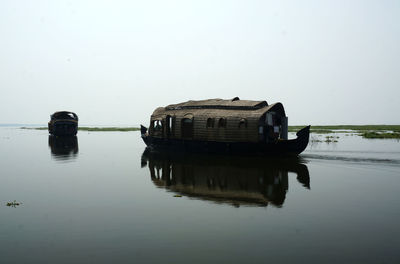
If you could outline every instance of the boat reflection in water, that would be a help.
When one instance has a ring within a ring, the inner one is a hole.
[[[49,147],[50,147],[52,156],[57,160],[66,161],[66,160],[75,159],[78,155],[78,141],[77,136],[69,136],[61,137],[57,136],[49,135],[48,141]]]
[[[146,150],[142,155],[142,167],[148,166],[150,171],[151,179],[157,187],[164,188],[177,194],[188,197],[210,201],[217,203],[226,203],[235,206],[266,206],[271,204],[277,207],[281,207],[285,200],[289,185],[288,178],[288,173],[293,173],[297,175],[298,182],[308,189],[310,188],[310,179],[307,166],[299,158],[291,159],[273,159],[270,157],[253,157],[189,154],[154,153]]]

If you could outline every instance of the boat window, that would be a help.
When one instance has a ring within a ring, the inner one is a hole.
[[[220,118],[218,123],[218,127],[226,127],[226,123],[227,123],[225,118]]]
[[[273,121],[275,113],[273,112],[269,112],[268,114],[267,112],[266,118],[266,122],[269,126],[273,126],[274,122]]]
[[[247,120],[243,118],[239,121],[239,128],[247,128]]]
[[[160,120],[156,120],[154,121],[153,122],[154,132],[161,131],[162,131],[162,122]]]
[[[175,126],[176,118],[174,115],[172,118],[171,131],[172,135],[175,135]]]
[[[207,128],[213,128],[214,126],[214,118],[208,118],[207,121]]]
[[[183,118],[182,121],[182,127],[181,125],[182,133],[182,137],[185,138],[192,138],[193,136],[193,119],[187,118]]]
[[[171,116],[167,116],[167,119],[166,117],[168,128],[170,129],[172,125],[172,121]]]
[[[166,135],[168,138],[171,134],[172,123],[172,119],[170,115],[167,115],[166,118]]]

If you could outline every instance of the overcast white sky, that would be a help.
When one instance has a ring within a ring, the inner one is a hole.
[[[148,124],[151,113],[157,107],[189,100],[213,98],[231,98],[238,96],[243,99],[283,102],[291,125],[312,124],[400,124],[400,1],[337,1],[250,1],[206,1],[116,1],[57,1],[1,0],[0,8],[0,123],[25,123],[46,124],[51,113],[60,110],[71,110],[78,114],[81,124],[96,125],[129,125]]]

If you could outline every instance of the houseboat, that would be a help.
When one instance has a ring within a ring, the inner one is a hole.
[[[48,129],[50,134],[57,136],[74,136],[77,134],[78,128],[78,117],[75,113],[67,111],[58,111],[60,112],[56,112],[50,116],[50,120],[48,123]]]
[[[214,99],[195,101],[189,101],[155,109],[151,116],[149,128],[141,126],[141,136],[147,146],[153,150],[165,150],[216,153],[232,153],[298,155],[306,148],[309,140],[310,125],[297,132],[297,139],[288,139],[288,120],[283,105],[279,103],[269,104],[265,101],[259,101],[241,100],[236,97],[230,100]]]

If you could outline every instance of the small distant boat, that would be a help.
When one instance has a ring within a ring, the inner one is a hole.
[[[150,128],[141,126],[141,136],[146,145],[152,150],[165,150],[216,153],[264,154],[297,155],[304,151],[309,141],[310,125],[297,132],[297,139],[288,139],[288,120],[283,105],[279,103],[269,105],[266,101],[259,101],[241,100],[236,97],[230,100],[213,99],[198,101],[190,101],[157,108],[150,117]]]
[[[78,128],[78,117],[75,113],[67,111],[58,111],[60,112],[56,112],[50,116],[50,120],[48,123],[48,129],[50,134],[57,136],[74,136],[77,134]]]

